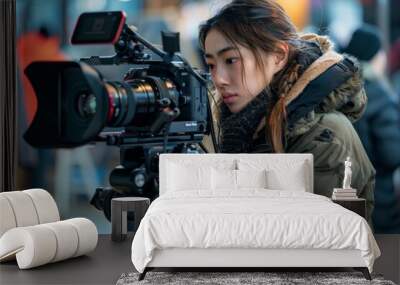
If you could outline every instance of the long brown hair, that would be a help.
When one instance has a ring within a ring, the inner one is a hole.
[[[254,55],[259,69],[263,71],[263,66],[262,53],[281,52],[285,52],[279,49],[278,43],[287,43],[289,47],[289,54],[287,64],[281,71],[274,75],[273,81],[265,88],[271,88],[271,94],[275,94],[276,98],[271,98],[274,103],[271,110],[266,110],[268,121],[266,128],[266,138],[270,141],[275,152],[284,152],[284,148],[282,140],[283,136],[283,131],[286,118],[286,105],[285,96],[298,78],[298,72],[299,64],[294,60],[296,53],[294,42],[299,37],[297,33],[296,28],[281,6],[273,0],[235,0],[225,6],[214,16],[200,26],[199,39],[201,48],[204,51],[205,40],[210,29],[216,29],[226,37],[232,44],[244,46],[250,50]],[[223,104],[220,99],[216,104]]]

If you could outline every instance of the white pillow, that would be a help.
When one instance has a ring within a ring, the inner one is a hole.
[[[291,165],[290,169],[286,169],[281,171],[276,169],[269,169],[267,172],[267,184],[269,189],[275,190],[279,190],[298,191],[306,192],[307,178],[304,163],[296,163]]]
[[[214,168],[215,167],[211,168],[212,185],[212,189],[215,190],[221,189],[228,190],[236,190],[237,188],[236,170],[228,169],[224,169]]]
[[[174,163],[169,163],[167,167],[168,167],[168,176],[167,180],[168,188],[167,186],[168,191],[181,191],[197,189],[210,189],[211,185],[210,168],[193,165],[178,164]]]
[[[211,174],[212,178],[212,190],[237,190],[241,188],[267,188],[266,170],[236,170],[222,169],[212,168]]]
[[[236,170],[237,180],[237,187],[240,188],[267,188],[268,184],[267,183],[267,172],[264,168],[263,170]]]

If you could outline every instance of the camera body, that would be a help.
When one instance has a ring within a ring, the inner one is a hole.
[[[202,151],[198,146],[204,136],[212,132],[211,111],[208,99],[208,75],[194,70],[179,53],[179,33],[162,32],[163,50],[159,49],[144,39],[132,28],[127,25],[125,13],[120,11],[84,13],[79,18],[71,40],[72,44],[113,44],[116,53],[112,56],[94,56],[76,61],[46,62],[33,62],[26,68],[25,73],[31,82],[38,101],[38,108],[32,123],[24,135],[25,140],[32,146],[42,148],[71,148],[95,141],[102,141],[120,148],[121,164],[111,172],[110,183],[113,187],[107,195],[101,193],[102,189],[98,189],[92,202],[98,208],[105,208],[113,196],[143,196],[152,199],[158,196],[158,154],[168,152],[176,152],[197,153]],[[118,65],[127,64],[134,66],[123,76],[121,81],[107,81],[95,67],[97,65]]]

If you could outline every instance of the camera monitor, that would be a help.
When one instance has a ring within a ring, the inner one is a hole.
[[[110,11],[108,12],[82,13],[79,18],[76,27],[75,27],[71,41],[72,44],[111,44],[109,43],[115,44],[119,37],[125,22],[126,16],[124,12],[120,11]]]

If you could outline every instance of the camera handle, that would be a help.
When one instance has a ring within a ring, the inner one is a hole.
[[[116,65],[125,63],[134,64],[151,64],[156,62],[151,61],[151,55],[144,52],[144,46],[161,58],[165,63],[172,63],[174,56],[174,52],[177,52],[179,48],[179,33],[167,33],[163,34],[163,42],[167,47],[168,53],[156,47],[145,39],[135,32],[134,28],[125,24],[120,36],[114,47],[116,54],[112,56],[92,56],[88,58],[81,58],[80,61],[92,65]]]
[[[162,130],[164,130],[164,135],[168,135],[168,131],[170,124],[175,118],[179,116],[180,112],[178,108],[174,108],[173,110],[167,110],[160,112],[155,121],[151,126],[150,129],[151,133],[156,134],[160,132]]]
[[[179,33],[169,32],[162,32],[163,50],[158,48],[149,42],[136,32],[136,27],[132,26],[129,26],[125,23],[119,39],[115,44],[114,47],[116,54],[112,56],[92,56],[88,58],[81,58],[80,61],[91,65],[117,65],[125,63],[134,64],[156,64],[160,62],[151,60],[151,55],[144,52],[144,46],[161,58],[164,63],[171,64],[174,60],[183,61],[186,70],[200,81],[206,83],[208,80],[204,74],[200,74],[192,68],[185,58],[184,58],[179,54],[180,46]]]

